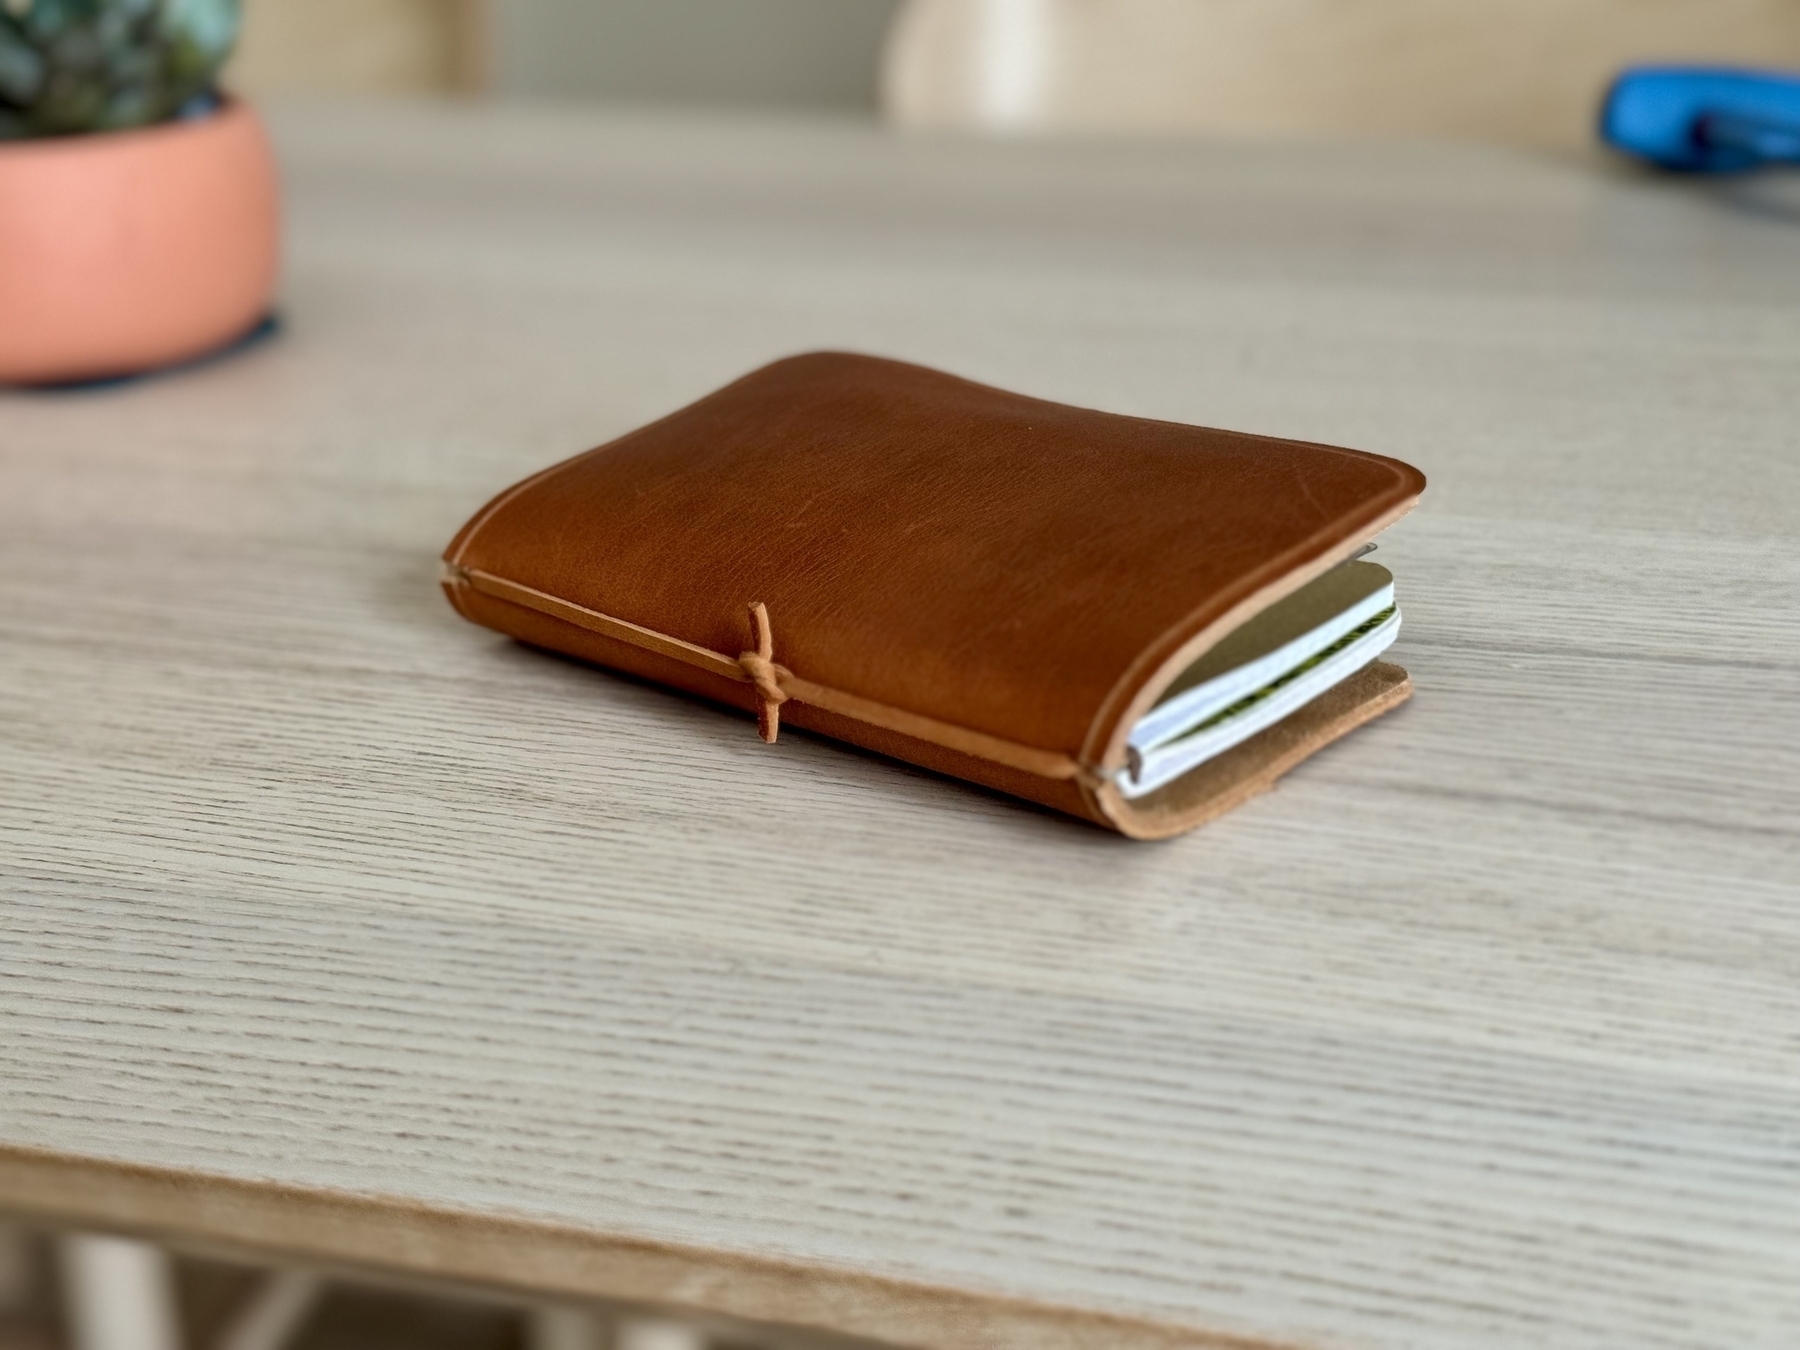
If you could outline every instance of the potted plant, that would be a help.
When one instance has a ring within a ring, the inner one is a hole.
[[[237,0],[0,0],[0,383],[64,382],[123,374],[190,359],[251,331],[267,317],[277,272],[279,223],[276,175],[270,146],[260,121],[246,104],[216,92],[216,73],[234,45],[239,21]]]

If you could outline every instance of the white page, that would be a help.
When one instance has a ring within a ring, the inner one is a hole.
[[[1400,615],[1397,607],[1385,620],[1301,674],[1288,679],[1264,697],[1204,728],[1134,753],[1135,776],[1132,766],[1120,771],[1116,780],[1123,795],[1131,799],[1150,793],[1286,717],[1373,661],[1393,643],[1400,630]]]
[[[1342,611],[1263,655],[1154,706],[1133,728],[1127,743],[1140,753],[1181,736],[1329,646],[1395,604],[1392,580]]]

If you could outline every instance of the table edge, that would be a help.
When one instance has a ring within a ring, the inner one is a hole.
[[[391,1197],[258,1181],[0,1143],[0,1212],[57,1228],[90,1228],[169,1241],[220,1244],[267,1257],[466,1281],[533,1294],[638,1303],[866,1338],[894,1346],[949,1350],[1295,1350],[1292,1344],[946,1286],[871,1275],[823,1263],[761,1256],[598,1231],[517,1215],[478,1213]]]

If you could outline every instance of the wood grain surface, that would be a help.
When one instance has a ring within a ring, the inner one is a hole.
[[[936,1347],[1788,1348],[1800,1333],[1800,184],[1694,187],[1582,162],[1441,147],[1009,146],[887,139],[861,126],[374,106],[280,115],[293,227],[282,336],[224,363],[120,388],[0,397],[0,1206],[57,1220],[680,1305]],[[490,492],[781,354],[824,345],[879,352],[1092,407],[1352,444],[1419,463],[1433,486],[1378,555],[1398,576],[1415,700],[1298,769],[1274,792],[1186,839],[1145,846],[801,734],[764,747],[747,719],[522,648],[458,621],[435,588],[436,552]]]

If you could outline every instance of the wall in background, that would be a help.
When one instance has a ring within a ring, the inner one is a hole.
[[[909,0],[903,12],[898,0],[245,0],[245,38],[226,80],[247,93],[334,92],[441,93],[485,88],[506,95],[636,102],[874,110],[885,36],[901,12],[886,71],[887,112],[898,125],[1014,132],[1192,133],[1206,135],[1431,135],[1571,148],[1591,144],[1595,102],[1610,75],[1629,60],[1682,57],[1800,66],[1800,0]]]
[[[874,109],[882,41],[897,5],[895,0],[491,0],[493,86],[498,93],[529,96],[586,97],[616,101]]]
[[[885,84],[888,115],[900,125],[1021,133],[1182,133],[1231,136],[1438,136],[1568,149],[1590,146],[1601,92],[1621,66],[1651,59],[1800,66],[1800,0],[910,0],[889,53]]]
[[[244,0],[244,29],[240,46],[224,77],[230,86],[252,94],[297,92],[440,93],[480,88],[486,79],[486,0]]]

